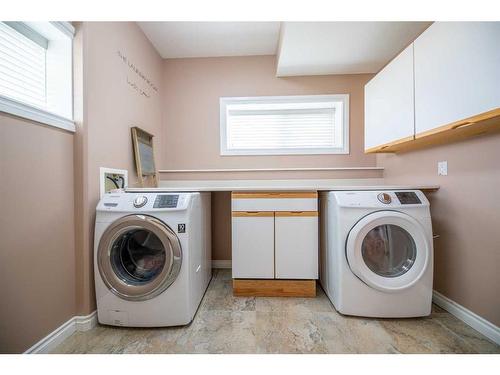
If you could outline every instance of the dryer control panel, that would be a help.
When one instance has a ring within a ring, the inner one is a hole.
[[[395,194],[401,204],[405,205],[406,204],[422,204],[421,200],[419,198],[415,192],[411,191],[396,191]]]
[[[429,203],[425,196],[421,191],[415,190],[402,190],[394,191],[384,190],[382,191],[342,191],[332,192],[332,197],[336,200],[338,205],[343,207],[384,208],[394,208],[403,206],[408,207],[417,207],[428,206]]]

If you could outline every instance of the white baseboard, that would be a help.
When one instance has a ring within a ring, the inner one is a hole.
[[[91,329],[97,325],[97,312],[95,311],[86,316],[77,316],[73,317],[24,352],[27,354],[41,354],[48,353],[56,347],[75,332],[78,331],[86,331]]]
[[[483,318],[459,304],[438,292],[434,290],[433,293],[433,302],[453,315],[497,344],[500,345],[500,327],[499,327]]]
[[[230,260],[212,260],[212,268],[225,269],[231,269],[232,267],[232,261]]]

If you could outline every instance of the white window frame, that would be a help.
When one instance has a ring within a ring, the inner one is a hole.
[[[247,97],[220,97],[220,156],[253,155],[303,155],[326,154],[349,154],[349,94],[332,94],[330,95],[304,95],[298,96],[294,95],[286,96],[269,96]],[[286,149],[282,148],[276,149],[227,149],[227,130],[226,126],[227,120],[227,104],[234,104],[279,102],[285,103],[298,101],[305,102],[332,101],[341,102],[343,107],[342,115],[343,137],[343,147],[339,148],[304,148]]]
[[[74,36],[75,28],[68,22],[49,22],[45,23],[32,23],[39,24],[41,29],[48,29],[48,34],[59,32],[67,36],[71,41],[71,80],[70,84],[71,100],[71,106],[69,116],[62,116],[56,113],[1,95],[0,96],[0,112],[6,113],[47,125],[63,129],[71,132],[75,132],[75,124],[73,118],[73,51],[72,40]],[[44,32],[40,32],[40,35],[45,38]],[[30,27],[30,22],[27,22],[25,26]],[[48,41],[50,45],[50,36],[47,35]],[[25,23],[20,23],[20,28]],[[57,86],[61,83],[56,82]],[[63,99],[68,101],[68,98]]]

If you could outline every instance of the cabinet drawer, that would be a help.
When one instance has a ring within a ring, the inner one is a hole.
[[[232,193],[232,211],[317,211],[317,192],[257,192],[255,193]]]
[[[233,278],[259,278],[270,279],[274,278],[274,212],[233,212],[232,223],[232,268]]]

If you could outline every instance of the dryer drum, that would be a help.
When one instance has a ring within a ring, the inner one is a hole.
[[[372,271],[381,276],[388,277],[398,277],[409,271],[415,262],[417,251],[416,244],[412,237],[406,230],[399,226],[391,224],[382,224],[370,230],[363,240],[361,249],[364,262]]]
[[[99,272],[106,286],[115,294],[121,298],[133,301],[139,301],[153,298],[167,289],[175,280],[181,268],[182,254],[180,242],[174,231],[161,221],[148,215],[128,215],[116,221],[108,227],[101,238],[97,256]]]

